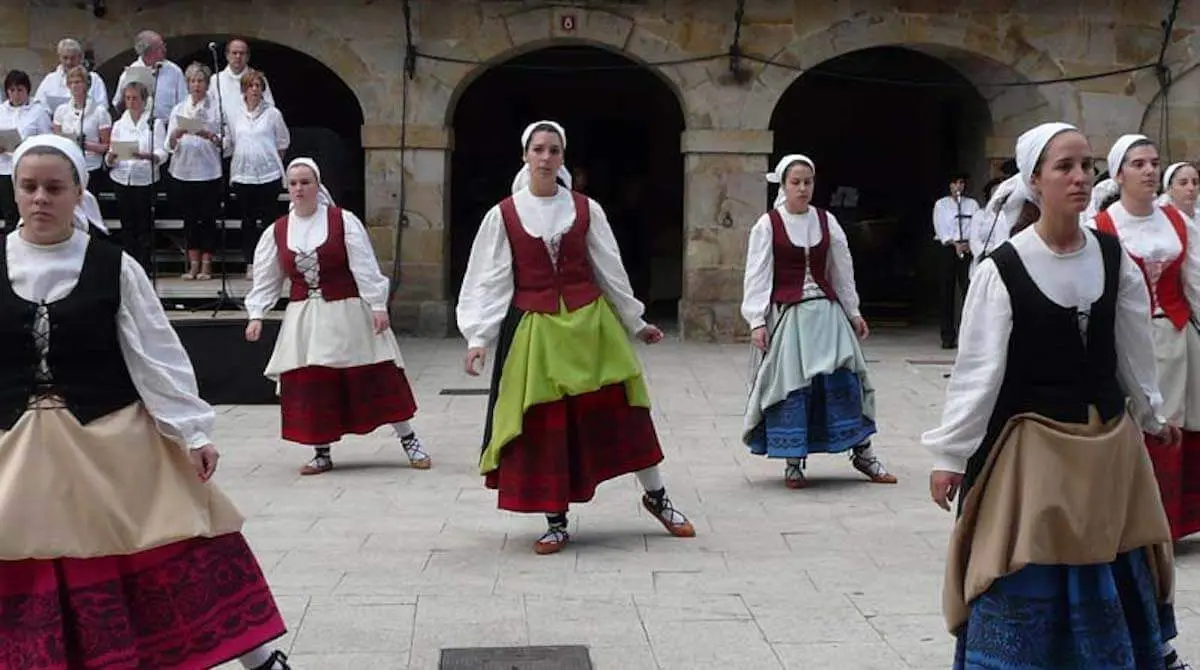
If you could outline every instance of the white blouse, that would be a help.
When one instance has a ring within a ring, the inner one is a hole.
[[[46,109],[40,102],[33,100],[29,104],[19,107],[14,107],[8,100],[0,104],[0,129],[13,129],[17,130],[22,140],[35,135],[47,133],[51,131],[51,119]],[[0,175],[13,175],[13,155],[10,151],[0,153]]]
[[[763,214],[750,230],[744,279],[744,294],[741,310],[743,317],[752,329],[764,326],[770,306],[774,275],[773,234],[769,214]],[[833,214],[827,212],[830,240],[827,266],[827,277],[848,317],[852,318],[860,316],[860,305],[855,283],[853,263],[845,233]],[[803,214],[791,214],[782,204],[777,210],[781,214],[789,241],[796,246],[811,249],[820,243],[822,237],[818,218],[813,207]]]
[[[97,105],[89,98],[85,110],[80,110],[73,100],[58,107],[53,116],[53,125],[58,127],[58,133],[76,140],[81,132],[88,141],[95,143],[100,142],[100,131],[113,127],[113,121],[106,102]],[[101,168],[103,161],[103,154],[87,151],[84,156],[88,172]]]
[[[980,208],[979,204],[973,198],[962,196],[957,201],[951,196],[945,196],[935,203],[932,215],[934,234],[934,239],[943,244],[948,244],[958,241],[967,241],[972,237],[972,231],[973,217]],[[958,218],[961,212],[962,218]]]
[[[981,445],[998,398],[1006,369],[1009,337],[1013,327],[1013,313],[1009,293],[992,258],[981,263],[970,284],[963,309],[957,356],[946,392],[946,401],[940,426],[921,435],[923,445],[935,455],[934,470],[964,473],[967,461]],[[1161,415],[1162,398],[1159,392],[1146,286],[1139,268],[1122,252],[1115,321],[1115,340],[1119,381],[1132,400],[1133,414],[1146,432],[1158,433],[1165,422]],[[1103,293],[1105,273],[1099,244],[1090,232],[1082,249],[1064,254],[1053,253],[1031,225],[1010,239],[1037,288],[1056,304],[1088,311]]]
[[[113,126],[111,137],[111,142],[137,142],[141,153],[153,153],[158,159],[157,165],[146,159],[117,160],[110,168],[110,178],[113,183],[125,186],[146,186],[158,181],[160,168],[167,159],[165,147],[166,131],[163,119],[155,119],[152,139],[148,123],[149,116],[145,111],[136,123],[127,110]]]
[[[192,133],[184,133],[175,143],[171,139],[179,125],[179,116],[202,121],[205,129],[215,134],[219,134],[220,120],[220,111],[215,101],[207,96],[197,105],[190,96],[186,100],[176,105],[171,114],[167,130],[167,148],[172,154],[169,169],[170,174],[178,180],[191,182],[215,180],[221,178],[221,147],[213,142]]]
[[[228,65],[218,73],[210,76],[208,91],[209,97],[223,106],[227,126],[237,115],[245,112],[246,107],[241,85],[241,80],[249,68],[244,69],[241,73],[233,73]],[[262,96],[264,102],[274,106],[275,101],[268,82],[264,74],[263,81],[264,85]]]
[[[200,398],[192,364],[176,333],[172,327],[146,274],[128,254],[123,254],[120,279],[120,304],[117,316],[118,334],[122,355],[136,389],[143,403],[163,434],[193,449],[209,444],[215,421],[215,413],[211,406]],[[76,229],[71,238],[55,245],[33,245],[22,239],[17,230],[7,236],[7,257],[9,278],[17,295],[30,302],[50,302],[64,298],[77,284],[91,237]]]
[[[1129,213],[1120,202],[1115,202],[1106,211],[1110,214],[1123,248],[1131,255],[1142,259],[1146,277],[1155,289],[1165,267],[1176,260],[1184,251],[1178,235],[1166,214],[1156,204],[1150,216],[1135,216]],[[1193,226],[1188,226],[1185,214],[1185,229],[1189,245],[1180,271],[1184,293],[1192,315],[1200,315],[1200,240]],[[1094,229],[1097,225],[1095,219],[1090,219],[1086,225]],[[1160,306],[1156,311],[1156,315],[1161,315],[1163,311]]]
[[[57,109],[67,104],[73,98],[66,84],[65,72],[63,66],[59,65],[56,69],[48,73],[39,85],[33,97],[41,102],[52,115]],[[88,99],[98,106],[107,109],[109,100],[106,85],[102,77],[96,72],[91,72],[89,88],[87,92]]]
[[[489,346],[497,336],[511,303],[515,289],[512,252],[499,205],[495,205],[485,216],[473,243],[456,310],[458,328],[471,348]],[[601,206],[589,198],[590,223],[586,239],[588,256],[597,285],[608,298],[626,329],[632,336],[646,327],[643,304],[634,296],[612,229]],[[554,196],[538,197],[526,187],[513,195],[515,207],[524,230],[545,243],[552,259],[557,262],[559,246],[562,238],[575,223],[575,205],[570,191],[559,188]]]
[[[349,265],[361,298],[373,311],[386,312],[390,281],[382,272],[365,227],[359,218],[350,211],[342,209],[343,225]],[[262,233],[255,251],[253,286],[245,299],[245,305],[250,319],[262,319],[281,297],[286,276],[280,263],[275,237],[275,224],[271,224]],[[327,206],[319,205],[313,215],[304,218],[293,211],[288,215],[287,248],[296,253],[312,253],[328,239]],[[315,269],[319,276],[319,264]]]
[[[226,120],[230,125],[229,141],[233,148],[230,171],[230,182],[255,185],[269,183],[284,176],[284,170],[280,154],[290,146],[290,134],[279,109],[263,101],[252,113],[241,108]]]

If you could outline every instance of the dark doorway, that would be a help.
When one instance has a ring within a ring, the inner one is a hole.
[[[364,154],[360,137],[364,114],[355,94],[340,77],[319,60],[289,46],[249,38],[251,66],[265,73],[276,104],[289,128],[291,145],[284,159],[285,164],[296,156],[307,156],[316,160],[322,171],[322,177],[338,204],[360,215],[364,215]],[[225,46],[231,35],[167,36],[168,58],[185,70],[194,61],[213,68],[213,58],[206,45],[215,41],[218,52],[218,68],[225,68]],[[180,231],[167,227],[158,238],[156,260],[161,273],[171,274],[182,267]],[[136,59],[134,51],[130,49],[103,60],[97,70],[107,83],[110,102],[123,69]],[[163,185],[155,217],[160,223],[180,218],[169,200],[170,189]],[[231,261],[240,262],[240,232],[231,228],[224,244]],[[106,218],[115,219],[118,215],[112,195],[97,194]],[[236,200],[231,195],[226,214],[229,219],[236,220],[240,215]]]
[[[949,175],[958,170],[973,174],[968,193],[982,204],[982,186],[986,178],[985,141],[992,124],[987,103],[969,81],[947,63],[929,55],[899,47],[881,47],[854,52],[826,62],[802,75],[782,96],[772,116],[776,160],[789,153],[804,153],[817,164],[814,204],[831,209],[846,230],[854,258],[857,287],[866,317],[907,322],[937,313],[938,285],[931,217],[933,204],[947,192]]]
[[[511,181],[521,166],[520,134],[527,124],[543,118],[560,122],[567,131],[566,165],[573,172],[586,171],[586,185],[581,189],[603,206],[612,225],[637,297],[647,304],[648,319],[675,320],[682,291],[683,221],[683,168],[680,143],[685,121],[678,100],[663,80],[649,70],[615,53],[586,45],[544,48],[512,59],[485,72],[464,91],[454,109],[452,124],[455,140],[451,166],[449,295],[457,297],[474,237],[486,212],[511,192]]]

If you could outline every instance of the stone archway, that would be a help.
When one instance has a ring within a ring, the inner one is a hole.
[[[457,296],[474,236],[485,213],[509,193],[512,176],[520,167],[520,132],[528,123],[545,117],[563,123],[568,133],[567,164],[578,180],[581,172],[586,176],[586,185],[579,180],[575,186],[603,205],[616,237],[636,295],[647,305],[647,318],[674,321],[683,291],[683,170],[680,146],[684,115],[674,92],[663,79],[631,59],[607,48],[575,42],[522,50],[521,54],[493,66],[461,87],[449,118],[455,141],[450,160],[450,196],[447,200],[449,239],[448,298]]]

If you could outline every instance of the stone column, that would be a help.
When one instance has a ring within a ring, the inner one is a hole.
[[[773,132],[766,130],[688,130],[683,133],[681,145],[685,160],[685,234],[683,294],[679,307],[681,330],[685,340],[730,342],[747,336],[747,326],[739,317],[748,230],[767,207],[767,184],[764,178],[773,145]]]
[[[399,287],[390,304],[393,328],[399,332],[443,338],[449,331],[449,303],[446,298],[448,264],[446,242],[444,188],[451,144],[449,129],[435,126],[409,125],[405,137],[405,153],[401,167],[401,128],[399,124],[367,124],[362,131],[366,170],[365,178],[366,204],[365,222],[377,255],[386,274],[391,277],[396,269],[395,258],[399,234]],[[401,178],[405,179],[407,227],[399,228]]]

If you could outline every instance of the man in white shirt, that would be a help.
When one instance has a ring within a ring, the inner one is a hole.
[[[48,111],[52,118],[56,108],[70,99],[70,93],[66,85],[65,75],[70,69],[83,63],[84,49],[78,41],[70,38],[64,38],[57,44],[58,67],[46,75],[40,83],[34,95],[34,99],[40,102]],[[89,99],[106,108],[108,104],[107,86],[99,74],[93,71],[90,75]]]
[[[246,72],[249,61],[250,49],[248,43],[240,38],[233,38],[226,45],[227,66],[218,73],[210,76],[209,95],[217,99],[219,85],[219,100],[222,106],[227,124],[235,111],[245,110],[245,103],[241,88],[241,77]],[[264,75],[263,101],[274,105],[273,96]]]
[[[167,122],[174,107],[187,98],[187,86],[183,71],[179,66],[166,59],[167,51],[165,41],[157,32],[146,30],[136,35],[134,48],[139,57],[128,67],[145,67],[157,72],[149,106],[154,118]],[[128,68],[122,73],[112,100],[113,106],[123,112],[123,88],[127,82]]]
[[[949,195],[938,200],[935,204],[932,215],[935,240],[941,245],[941,344],[943,349],[952,349],[957,346],[958,310],[960,302],[958,291],[960,287],[964,296],[966,292],[969,276],[971,258],[969,247],[972,219],[979,208],[978,202],[966,195],[966,175],[954,174],[950,180]]]

